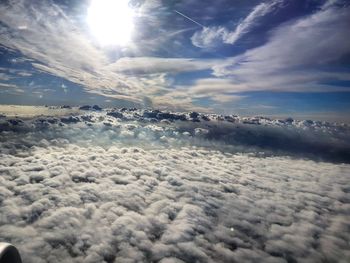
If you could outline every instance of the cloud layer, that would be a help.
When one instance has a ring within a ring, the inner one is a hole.
[[[350,129],[348,124],[339,124],[322,121],[283,119],[272,119],[260,116],[254,117],[240,117],[236,115],[221,115],[192,112],[188,113],[180,113],[155,110],[121,109],[102,110],[95,106],[98,111],[91,111],[92,107],[84,105],[83,110],[52,108],[48,110],[46,108],[40,109],[32,108],[32,115],[26,113],[25,117],[29,117],[41,112],[57,117],[25,119],[3,117],[0,121],[0,131],[7,132],[16,132],[23,133],[27,136],[37,136],[37,139],[30,139],[24,145],[36,146],[43,138],[47,140],[58,136],[69,140],[73,143],[82,142],[81,133],[87,134],[85,140],[90,141],[91,134],[100,133],[101,139],[94,142],[103,146],[108,145],[110,140],[115,140],[109,133],[110,129],[121,140],[126,140],[135,145],[153,143],[157,145],[161,142],[169,147],[194,145],[200,147],[206,147],[222,149],[232,152],[260,152],[265,156],[276,155],[282,155],[311,158],[311,159],[350,163]],[[67,126],[74,126],[72,130],[61,128]],[[91,110],[79,116],[86,108]]]
[[[157,112],[147,111],[142,113],[133,109],[129,111],[90,112],[83,115],[25,120],[2,118],[0,138],[0,240],[14,243],[20,250],[25,262],[238,262],[347,261],[350,257],[349,219],[350,193],[348,185],[350,165],[316,161],[287,156],[277,147],[271,156],[252,148],[228,141],[225,132],[231,128],[243,129],[247,142],[259,133],[269,134],[267,129],[274,129],[274,139],[280,141],[278,134],[288,133],[288,124],[280,121],[245,119],[231,117],[230,121],[218,121],[219,116]],[[317,128],[316,122],[291,122],[294,127],[298,126],[312,137],[315,129],[326,129],[326,123]],[[348,131],[346,126],[334,126],[333,134],[346,135]],[[219,129],[223,131],[222,139],[225,143],[220,143]]]

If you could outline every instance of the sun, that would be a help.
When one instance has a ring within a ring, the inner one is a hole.
[[[133,9],[129,5],[129,0],[91,0],[91,3],[88,9],[87,20],[89,26],[92,32],[101,45],[107,46],[112,45],[124,46],[130,42],[134,27],[134,18],[135,14]]]

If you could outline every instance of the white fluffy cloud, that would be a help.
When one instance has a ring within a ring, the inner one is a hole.
[[[23,152],[20,157],[11,155],[2,156],[1,167],[3,173],[2,182],[1,224],[0,231],[2,240],[10,241],[18,246],[26,262],[127,262],[169,260],[174,257],[181,262],[223,262],[264,260],[268,262],[308,259],[313,261],[346,259],[350,256],[347,231],[349,225],[347,211],[349,197],[343,184],[348,181],[348,165],[336,165],[283,158],[260,158],[187,148],[167,150],[147,150],[139,148],[115,148],[83,147],[68,145],[64,147],[39,147],[29,153]]]
[[[91,113],[78,117],[67,117],[55,123],[53,118],[41,118],[17,124],[13,120],[9,122],[10,128],[2,123],[0,155],[0,240],[15,243],[26,262],[243,262],[333,261],[347,261],[350,257],[349,218],[350,198],[348,187],[350,165],[303,159],[300,154],[289,157],[282,153],[276,142],[272,156],[256,151],[248,142],[260,136],[268,140],[269,136],[280,142],[284,135],[295,141],[288,131],[287,124],[278,121],[260,120],[261,124],[254,124],[254,119],[241,119],[239,123],[208,121],[192,122],[191,118],[201,118],[192,113],[180,126],[176,123],[147,121],[146,116],[153,116],[153,112],[144,113],[144,121],[121,121],[121,119],[141,115],[138,111],[124,111],[122,115],[115,113],[116,118],[102,113]],[[314,145],[321,144],[328,138],[325,126],[318,127],[313,122],[297,123],[307,141],[313,141],[312,129],[321,130]],[[235,133],[235,140],[229,140],[225,133],[229,128],[243,131]],[[348,126],[336,126],[339,137],[348,135]],[[240,149],[237,143],[244,134],[247,145]],[[221,135],[225,143],[219,144]],[[80,118],[87,122],[76,121]]]

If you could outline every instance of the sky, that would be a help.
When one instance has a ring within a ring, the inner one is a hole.
[[[228,114],[288,116],[333,120],[348,119],[350,109],[350,1],[334,0],[272,0],[268,1],[218,0],[214,2],[207,0],[167,1],[163,0],[94,0],[88,1],[48,0],[42,1],[16,0],[0,0],[0,104],[47,105],[67,105],[99,104],[103,106],[132,107],[153,107],[167,110],[212,112]]]

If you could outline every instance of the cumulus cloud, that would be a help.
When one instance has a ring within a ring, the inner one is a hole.
[[[308,259],[313,261],[345,259],[349,257],[348,235],[344,234],[349,226],[347,220],[348,192],[345,187],[349,166],[277,157],[261,158],[252,156],[191,147],[166,149],[159,146],[153,148],[116,145],[101,147],[97,145],[84,146],[80,143],[76,144],[54,137],[33,148],[19,151],[15,154],[6,153],[3,147],[1,153],[2,188],[1,195],[1,222],[0,231],[2,240],[10,241],[18,246],[26,262],[121,262],[150,261],[173,262],[223,262],[264,260],[268,262]],[[129,126],[134,138],[135,129]],[[109,130],[110,136],[117,131]]]
[[[306,260],[313,261],[340,261],[349,259],[349,205],[350,199],[348,185],[349,164],[333,163],[328,160],[318,162],[303,158],[300,152],[292,157],[283,154],[277,146],[284,143],[283,136],[288,136],[291,145],[298,143],[298,137],[289,136],[288,126],[298,127],[305,132],[299,146],[312,141],[313,130],[323,131],[324,137],[319,132],[317,139],[311,147],[328,140],[335,142],[334,134],[330,140],[326,127],[339,137],[348,135],[348,127],[323,123],[289,121],[285,122],[265,119],[246,119],[233,116],[224,118],[231,121],[219,121],[222,116],[193,113],[187,114],[131,110],[101,112],[88,112],[84,115],[49,118],[40,117],[28,120],[2,119],[0,137],[0,240],[14,243],[19,249],[25,262],[237,262],[282,262]],[[248,149],[259,136],[261,142],[274,141],[273,155]],[[234,134],[227,133],[229,129],[243,130]],[[245,140],[244,146],[239,149],[239,140]]]

